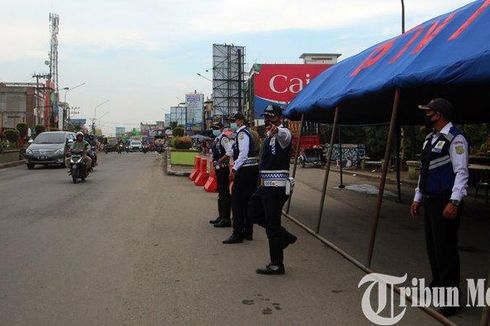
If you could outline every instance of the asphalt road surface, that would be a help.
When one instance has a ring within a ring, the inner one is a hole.
[[[208,194],[185,178],[167,176],[163,173],[158,155],[151,153],[99,154],[101,163],[85,183],[73,185],[64,168],[38,168],[29,171],[23,166],[0,170],[0,325],[365,325],[370,324],[362,312],[360,303],[363,291],[356,286],[364,275],[361,271],[290,222],[283,222],[300,239],[285,252],[287,275],[276,277],[255,275],[255,269],[268,261],[267,242],[263,230],[257,229],[252,242],[229,246],[222,245],[221,241],[229,235],[230,229],[214,229],[207,222],[216,215],[216,194]],[[400,325],[428,325],[436,323],[421,310],[409,308]]]

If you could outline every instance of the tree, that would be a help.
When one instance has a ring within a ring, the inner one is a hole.
[[[172,129],[172,130],[178,126],[176,121],[172,121],[170,124],[170,129]]]
[[[18,130],[14,129],[8,129],[10,130],[6,130],[5,135],[10,144],[18,145],[17,144],[19,138],[19,134]]]
[[[179,126],[175,127],[172,131],[172,135],[176,137],[180,137],[184,136],[184,128],[182,126]]]
[[[46,130],[44,125],[36,125],[35,128],[35,136],[36,136],[45,131]]]

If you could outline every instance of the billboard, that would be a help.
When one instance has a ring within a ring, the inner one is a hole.
[[[192,127],[201,125],[203,121],[204,94],[197,93],[185,94],[185,101],[187,108],[187,117],[186,121],[188,126],[185,127],[188,129],[192,129]]]
[[[255,64],[253,68],[254,100],[254,114],[255,118],[259,118],[263,114],[264,110],[270,103],[274,103],[284,105],[288,103],[314,78],[331,65],[327,64]]]

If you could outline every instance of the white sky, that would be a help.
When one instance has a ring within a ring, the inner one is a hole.
[[[298,63],[302,52],[327,52],[342,53],[342,58],[352,55],[373,44],[400,33],[401,4],[398,0],[363,1],[359,0],[288,0],[250,0],[246,1],[216,0],[167,1],[151,0],[129,1],[125,0],[85,1],[58,0],[46,1],[22,0],[0,0],[3,14],[0,23],[0,42],[3,46],[0,52],[0,81],[33,81],[31,75],[35,72],[47,72],[49,68],[43,64],[49,53],[49,11],[60,14],[59,56],[60,88],[87,84],[67,93],[67,99],[71,106],[81,106],[81,117],[92,118],[96,105],[106,100],[111,100],[98,109],[98,116],[108,112],[100,122],[105,133],[113,133],[116,125],[135,127],[141,122],[152,122],[163,119],[164,112],[184,98],[185,94],[196,90],[210,96],[212,83],[195,75],[199,73],[211,77],[205,70],[212,67],[211,47],[213,43],[226,43],[247,46],[247,63]],[[407,23],[407,29],[428,19],[470,3],[462,0],[405,0]]]

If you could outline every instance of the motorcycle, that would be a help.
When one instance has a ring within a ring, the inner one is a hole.
[[[81,152],[72,152],[70,156],[70,165],[69,173],[71,176],[74,184],[78,183],[79,179],[84,182],[89,173],[89,172],[85,163],[83,159],[83,153]]]
[[[122,144],[118,144],[117,146],[117,150],[118,154],[121,154],[123,149],[123,145]]]
[[[143,153],[146,154],[148,152],[149,146],[147,145],[143,145],[142,150]]]
[[[97,164],[97,154],[95,149],[96,148],[92,146],[91,149],[88,150],[88,153],[87,153],[92,160],[92,169],[93,167],[94,169]]]

